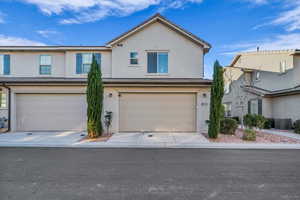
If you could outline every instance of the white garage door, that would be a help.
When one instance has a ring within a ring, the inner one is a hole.
[[[176,132],[192,132],[196,131],[196,95],[191,93],[126,93],[122,93],[120,97],[120,116],[119,127],[120,131],[125,132],[147,131],[162,132],[166,131],[167,132],[173,131]]]
[[[85,95],[81,94],[17,94],[16,96],[17,130],[22,131],[43,131],[66,130],[81,130],[86,129],[86,99]]]

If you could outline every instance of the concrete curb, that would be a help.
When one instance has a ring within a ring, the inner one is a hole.
[[[23,147],[46,148],[137,148],[146,149],[150,148],[165,149],[174,149],[191,148],[198,149],[196,148],[203,149],[299,149],[300,151],[300,144],[246,144],[226,143],[214,143],[206,144],[208,143],[198,144],[183,144],[179,145],[165,144],[154,144],[140,145],[134,144],[136,145],[124,144],[89,144],[73,145],[57,144],[53,144],[43,145],[30,143],[24,144],[14,144],[10,143],[12,144],[0,144],[0,148],[3,147]]]

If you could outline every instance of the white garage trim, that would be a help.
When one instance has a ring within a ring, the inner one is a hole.
[[[174,92],[124,92],[119,94],[119,132],[137,132],[142,131],[149,132],[195,132],[197,128],[197,93],[186,92],[182,93]]]

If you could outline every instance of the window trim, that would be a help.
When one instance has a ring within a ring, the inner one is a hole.
[[[129,65],[132,66],[138,66],[139,64],[139,53],[136,51],[130,51],[129,54]],[[132,58],[131,55],[132,53],[136,53],[136,58]],[[138,62],[134,64],[135,63],[131,63],[132,60],[136,60]]]
[[[165,76],[163,75],[167,76],[169,73],[169,51],[167,50],[153,50],[149,51],[145,51],[147,52],[147,56],[149,52],[150,53],[155,53],[157,54],[156,63],[157,61],[156,65],[157,63],[156,70],[158,72],[154,73],[154,72],[149,73],[148,71],[148,67],[147,70],[147,75],[158,75]],[[167,54],[167,61],[168,65],[167,66],[167,72],[159,72],[159,54]],[[147,57],[147,68],[148,66],[148,56]]]
[[[5,94],[5,101],[6,99],[5,107],[1,107],[2,105],[1,106],[2,102],[1,101],[3,100],[1,99],[0,103],[0,110],[4,110],[8,109],[8,97],[7,92],[5,92],[1,87],[0,92],[0,99],[1,97],[2,99],[2,93],[3,94]]]
[[[80,74],[88,74],[90,69],[91,69],[91,67],[93,60],[93,53],[83,53],[81,54],[82,56],[81,70],[83,72]],[[91,55],[91,59],[90,63],[85,63],[83,57],[84,59],[84,55]],[[85,70],[84,65],[89,65],[89,69],[87,73]]]
[[[258,104],[258,100],[256,97],[255,99],[251,99],[249,100],[250,104],[250,114],[258,114],[259,112]],[[256,109],[257,109],[257,113],[252,113],[253,106],[252,102],[256,102],[255,110]]]
[[[46,54],[41,54],[39,57],[39,75],[43,76],[47,76],[52,75],[52,55]],[[42,56],[49,56],[50,58],[50,65],[43,65],[41,64],[41,60]],[[50,73],[48,74],[49,73],[46,74],[40,72],[42,72],[41,67],[44,66],[50,66]]]

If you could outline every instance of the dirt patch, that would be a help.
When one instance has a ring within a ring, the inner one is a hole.
[[[106,135],[98,137],[99,138],[95,138],[91,139],[87,137],[89,136],[86,136],[80,139],[79,142],[83,142],[81,141],[88,142],[106,142],[112,135],[111,133],[110,135]]]
[[[265,133],[258,131],[256,135],[256,141],[246,141],[242,139],[243,134],[243,130],[239,129],[238,129],[235,134],[236,135],[229,135],[219,134],[218,138],[216,139],[211,139],[210,137],[209,139],[207,134],[204,134],[204,135],[210,142],[223,143],[276,143],[295,144],[300,144],[300,140],[291,138],[285,136],[281,136],[268,133]]]

